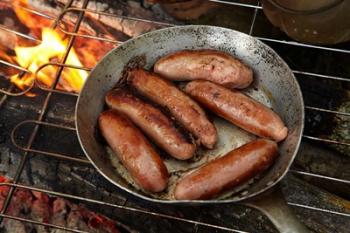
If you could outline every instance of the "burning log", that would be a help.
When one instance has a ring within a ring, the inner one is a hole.
[[[139,18],[171,23],[175,22],[164,15],[165,14],[161,15],[158,11],[156,14],[150,10],[145,9],[141,6],[140,2],[132,1],[110,1],[110,4],[108,4],[103,1],[95,0],[88,3],[87,9],[93,10],[93,11],[109,13],[116,15],[129,16]],[[115,29],[116,30],[122,32],[130,37],[135,37],[145,33],[161,27],[159,25],[150,23],[126,19],[121,18],[95,14],[91,13],[87,13],[86,16],[92,19],[97,20],[105,25]],[[82,7],[82,0],[77,0],[74,5],[76,7]],[[67,4],[68,0],[59,0],[57,1],[63,4]]]
[[[6,214],[13,216],[34,220],[45,223],[49,223],[69,228],[81,230],[94,233],[119,233],[115,222],[107,217],[95,213],[82,206],[72,203],[64,199],[60,198],[51,197],[43,193],[25,190],[17,188],[8,209]],[[59,229],[50,229],[44,226],[38,225],[33,225],[10,219],[5,219],[3,225],[4,233],[28,233],[34,230],[38,233],[61,233],[67,232]],[[0,206],[2,209],[3,202],[7,195],[9,190],[9,186],[1,186],[0,191]],[[5,177],[0,177],[1,182],[9,182]]]

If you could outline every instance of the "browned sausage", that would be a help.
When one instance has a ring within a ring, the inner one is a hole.
[[[186,85],[185,91],[196,100],[212,111],[225,119],[247,131],[259,136],[264,137],[271,138],[279,142],[287,137],[288,130],[278,115],[261,103],[235,90],[230,90],[223,87],[207,81],[193,81]]]
[[[179,51],[166,56],[157,61],[154,67],[154,72],[155,72],[168,79],[175,81],[188,81],[201,79],[211,81],[225,86],[231,88],[244,88],[250,85],[253,80],[253,73],[251,69],[240,61],[229,54],[220,51],[208,50],[185,50],[183,51]]]
[[[178,159],[183,160],[191,158],[194,154],[196,147],[194,144],[188,142],[181,133],[177,130],[168,117],[163,114],[160,110],[145,102],[123,89],[116,89],[109,92],[106,96],[106,102],[109,107],[125,114],[147,135],[159,146],[172,156]]]
[[[242,146],[217,159],[213,160],[191,173],[182,178],[177,184],[174,191],[174,195],[176,199],[181,200],[209,199],[214,197],[226,190],[233,188],[247,181],[270,166],[278,155],[278,148],[275,142],[265,139],[258,139]]]
[[[111,110],[109,110],[100,114],[99,119],[99,126],[102,134],[114,152],[129,172],[135,181],[137,183],[144,189],[153,192],[159,192],[164,190],[167,184],[168,178],[168,172],[166,167],[160,157],[141,132],[133,125],[131,121],[124,116]]]
[[[173,116],[189,131],[207,148],[213,148],[213,147],[217,140],[217,134],[215,126],[208,120],[205,113],[201,107],[187,95],[178,89],[175,85],[168,81],[163,79],[157,75],[141,69],[130,71],[128,78],[129,83],[140,93],[160,105],[168,109]]]

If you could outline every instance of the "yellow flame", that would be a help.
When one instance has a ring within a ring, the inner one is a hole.
[[[28,69],[33,73],[28,73],[21,77],[17,74],[11,77],[11,81],[16,84],[19,88],[24,89],[29,86],[36,79],[34,74],[40,66],[49,62],[54,58],[58,58],[60,60],[66,51],[68,40],[63,40],[57,32],[49,28],[42,28],[42,43],[33,47],[24,47],[16,46],[15,50],[16,56],[16,60],[20,66]],[[60,83],[63,88],[69,91],[79,92],[88,75],[86,71],[77,69],[64,69],[62,73]],[[57,67],[49,66],[38,72],[37,78],[39,82],[47,86],[52,86],[56,72]],[[67,58],[66,64],[77,66],[82,66],[82,65],[73,47]]]

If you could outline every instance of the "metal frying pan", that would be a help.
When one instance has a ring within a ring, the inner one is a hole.
[[[211,204],[240,202],[262,210],[272,221],[281,232],[309,232],[293,216],[284,203],[282,195],[277,191],[265,193],[282,179],[287,172],[295,157],[301,140],[304,120],[304,109],[302,95],[297,82],[292,72],[287,65],[270,47],[250,36],[233,30],[210,26],[182,26],[157,30],[128,41],[110,52],[103,58],[90,74],[79,96],[76,111],[76,125],[79,139],[85,153],[97,170],[107,179],[119,188],[139,198],[156,203],[181,204],[192,204],[196,203]],[[219,140],[214,151],[199,150],[197,157],[190,162],[177,161],[165,155],[164,159],[171,175],[168,189],[160,194],[152,194],[144,192],[134,184],[123,167],[113,157],[107,146],[100,140],[96,131],[96,125],[99,114],[103,111],[105,105],[104,100],[106,92],[115,87],[122,77],[126,67],[135,65],[142,66],[147,69],[151,69],[156,60],[169,53],[185,49],[213,49],[227,52],[237,57],[254,69],[254,82],[252,86],[244,90],[245,93],[269,106],[281,116],[289,130],[289,135],[279,146],[280,155],[270,169],[260,176],[213,200],[182,201],[174,200],[171,195],[172,189],[178,177],[184,173],[188,172],[209,160],[222,155],[231,150],[249,141],[254,140],[254,136],[219,118],[214,118],[214,122],[218,130]],[[265,192],[260,198],[256,196]],[[274,204],[280,204],[277,208]]]

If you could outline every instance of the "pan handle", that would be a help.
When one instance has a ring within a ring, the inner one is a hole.
[[[292,211],[288,206],[281,191],[281,188],[278,187],[271,190],[260,195],[256,198],[253,198],[246,201],[243,204],[256,209],[260,211],[268,217],[280,233],[310,233],[306,226],[301,223],[296,217]]]

